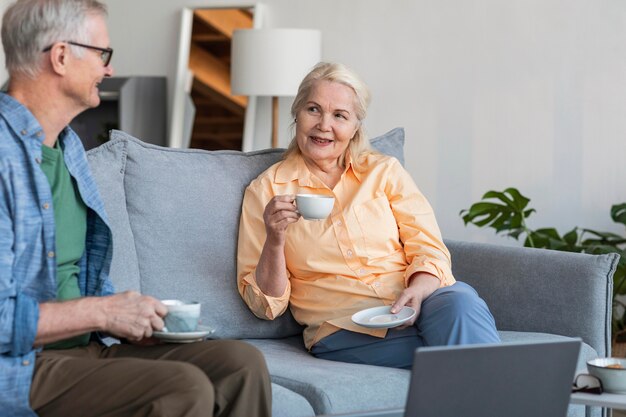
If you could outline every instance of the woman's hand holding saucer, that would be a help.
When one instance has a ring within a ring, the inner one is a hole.
[[[417,313],[413,319],[398,327],[400,329],[412,326],[419,316],[422,302],[436,290],[440,287],[440,279],[428,273],[418,272],[411,276],[408,287],[403,290],[403,291],[393,304],[390,311],[394,314],[400,311],[404,305],[414,308]]]

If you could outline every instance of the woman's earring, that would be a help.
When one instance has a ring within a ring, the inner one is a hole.
[[[294,118],[294,123],[297,123],[297,118]]]

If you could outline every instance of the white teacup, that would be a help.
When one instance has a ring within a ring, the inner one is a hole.
[[[164,319],[165,326],[168,332],[193,332],[197,330],[200,316],[201,306],[200,302],[177,300],[162,300],[162,303],[166,305],[168,309],[168,312]]]
[[[327,218],[334,206],[334,197],[326,195],[314,194],[296,194],[296,201],[297,209],[304,219],[311,220],[321,220]]]

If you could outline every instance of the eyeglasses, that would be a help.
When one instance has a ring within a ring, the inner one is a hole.
[[[576,378],[573,384],[572,391],[574,393],[579,392],[595,394],[603,394],[603,389],[601,380],[594,376],[587,374],[579,374]]]
[[[95,50],[100,52],[100,57],[105,67],[109,65],[113,54],[113,48],[103,48],[90,45],[83,44],[71,41],[62,41],[72,45],[89,49]],[[47,47],[41,52],[47,52],[52,49],[53,45],[51,45]]]

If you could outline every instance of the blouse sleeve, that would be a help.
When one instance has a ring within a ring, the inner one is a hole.
[[[451,261],[450,254],[444,243],[432,208],[409,174],[396,160],[390,167],[390,171],[385,185],[385,191],[387,195],[399,229],[400,238],[404,246],[405,255],[409,265],[405,272],[405,285],[409,284],[408,280],[415,272],[424,272],[429,273],[439,278],[442,286],[448,286],[455,282],[451,269]]]
[[[272,197],[273,193],[270,186],[265,186],[256,180],[246,190],[243,201],[239,230],[237,265],[237,281],[239,293],[252,312],[258,317],[263,319],[272,320],[284,313],[287,310],[291,289],[289,280],[284,293],[278,297],[273,297],[263,293],[257,284],[255,274],[266,237],[265,225],[263,218],[263,213],[266,205]],[[289,271],[287,271],[288,279],[290,276]]]

